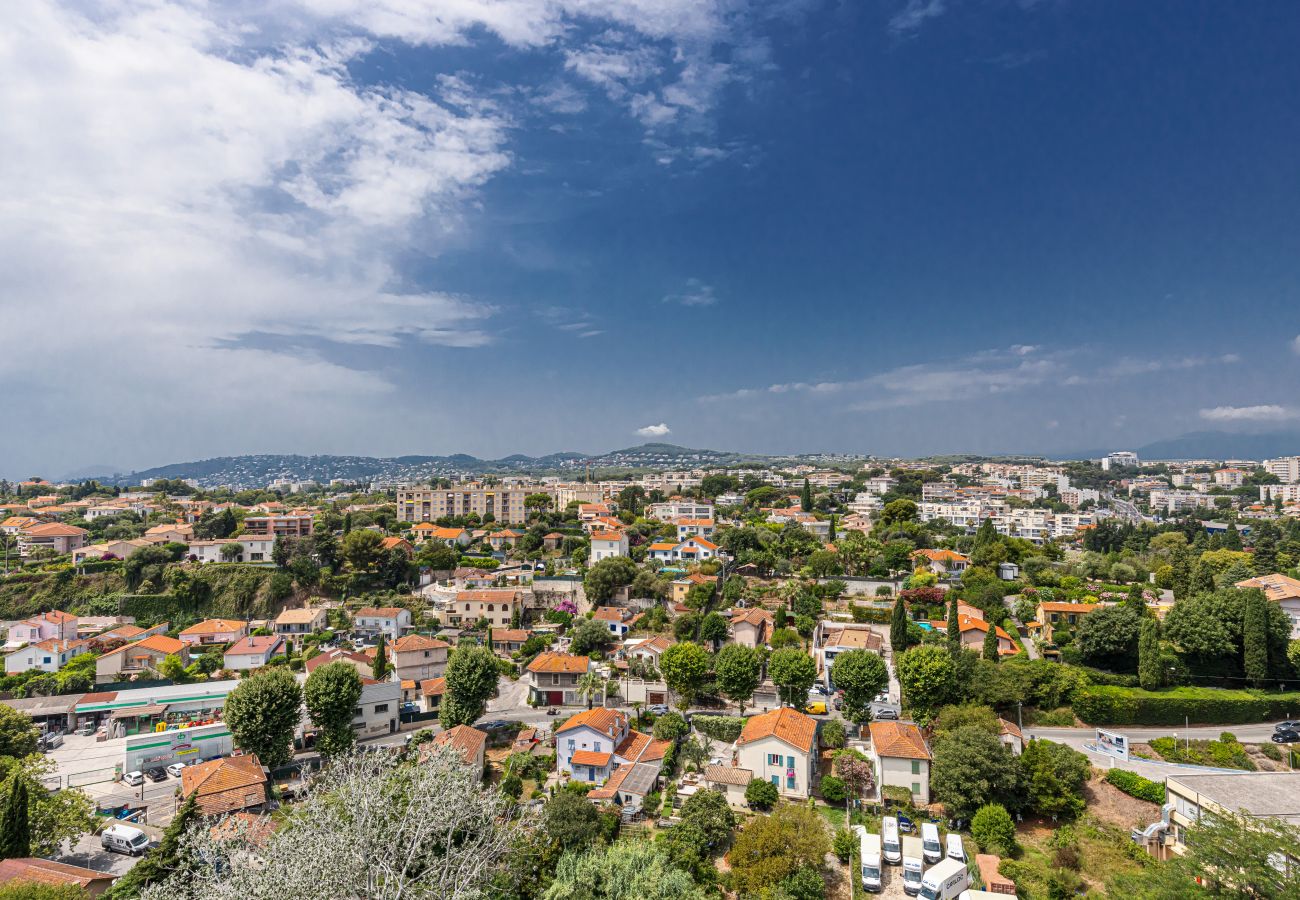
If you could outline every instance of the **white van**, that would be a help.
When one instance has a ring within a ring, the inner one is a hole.
[[[969,889],[969,876],[965,864],[953,859],[946,859],[928,870],[923,877],[920,892],[921,900],[955,900]]]
[[[949,832],[946,837],[946,857],[966,863],[967,859],[962,840],[960,835],[954,832]]]
[[[916,896],[920,891],[922,883],[924,870],[924,853],[921,839],[913,835],[906,835],[902,841],[903,888],[907,895]]]
[[[884,859],[887,863],[896,865],[902,862],[902,856],[898,822],[896,817],[883,817],[882,822],[882,831],[883,853]]]
[[[145,832],[137,828],[122,824],[113,824],[104,829],[101,835],[101,845],[105,850],[135,856],[141,855],[148,849],[149,839]]]
[[[934,865],[944,858],[944,848],[940,841],[940,835],[937,825],[931,822],[921,824],[921,836],[925,861],[930,865]]]
[[[872,892],[880,892],[883,888],[883,881],[881,849],[881,840],[879,835],[867,831],[865,827],[860,825],[854,825],[853,830],[859,835],[860,847],[860,876],[863,889]]]

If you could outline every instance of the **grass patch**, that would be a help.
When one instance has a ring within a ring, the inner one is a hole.
[[[1074,838],[1068,845],[1074,850],[1062,853],[1062,841],[1052,839],[1060,830],[1047,826],[1019,829],[1017,836],[1023,848],[1021,858],[1013,860],[1004,858],[1001,871],[1016,882],[1020,897],[1043,898],[1059,895],[1063,886],[1084,886],[1092,897],[1094,891],[1104,895],[1104,880],[1116,875],[1136,873],[1146,864],[1144,852],[1131,842],[1127,833],[1116,827],[1102,824],[1086,817],[1073,826]]]
[[[1161,737],[1149,741],[1152,750],[1166,761],[1171,762],[1253,771],[1258,768],[1249,757],[1244,747],[1231,733],[1224,732],[1218,740],[1179,740],[1173,737]]]

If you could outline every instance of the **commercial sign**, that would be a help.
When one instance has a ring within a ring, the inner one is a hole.
[[[1125,760],[1129,760],[1129,746],[1127,737],[1122,734],[1096,729],[1096,749],[1100,752]]]
[[[174,762],[192,763],[230,754],[233,749],[233,739],[227,726],[221,722],[215,724],[149,733],[128,738],[125,753],[125,771],[142,770],[148,768],[169,765]]]

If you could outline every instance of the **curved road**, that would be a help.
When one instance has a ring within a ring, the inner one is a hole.
[[[1023,731],[1026,738],[1040,738],[1066,744],[1086,754],[1099,768],[1117,767],[1127,769],[1157,780],[1171,774],[1194,772],[1205,768],[1134,758],[1127,761],[1087,749],[1087,744],[1095,743],[1095,728],[1027,727]],[[1147,742],[1154,738],[1172,736],[1179,739],[1208,740],[1216,739],[1225,731],[1230,732],[1244,743],[1268,743],[1274,732],[1274,723],[1254,723],[1237,725],[1194,726],[1190,728],[1150,727],[1113,727],[1108,729],[1124,735],[1134,742]],[[1220,772],[1238,772],[1234,770],[1214,769]]]

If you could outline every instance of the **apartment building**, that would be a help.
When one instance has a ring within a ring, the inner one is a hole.
[[[1271,474],[1275,475],[1283,484],[1294,484],[1300,482],[1300,456],[1288,456],[1263,461],[1263,468]]]
[[[665,502],[650,504],[646,510],[647,517],[663,521],[672,521],[678,519],[715,519],[713,504],[690,500],[671,500]]]
[[[514,589],[477,589],[458,591],[455,600],[447,604],[442,612],[443,624],[455,627],[463,624],[468,625],[483,619],[491,626],[508,627],[517,608],[522,615],[522,594]]]
[[[89,532],[81,528],[60,523],[43,523],[24,528],[18,532],[18,552],[21,557],[27,557],[38,550],[49,550],[58,555],[68,554],[86,545]]]
[[[297,538],[310,536],[313,531],[313,517],[309,514],[288,514],[247,517],[244,521],[244,535],[258,537],[274,537]]]
[[[1261,502],[1272,502],[1278,498],[1285,502],[1293,502],[1300,501],[1300,483],[1290,483],[1286,484],[1259,485],[1260,498]]]
[[[1193,491],[1171,490],[1169,491],[1151,491],[1149,502],[1152,510],[1163,510],[1170,513],[1200,508],[1211,508],[1215,506],[1215,497]]]
[[[482,520],[491,514],[495,521],[507,524],[523,524],[527,517],[524,500],[530,491],[524,488],[486,487],[479,485],[459,485],[452,489],[403,489],[397,491],[397,508],[398,520],[404,522],[417,522],[434,521],[441,518],[476,515]]]

